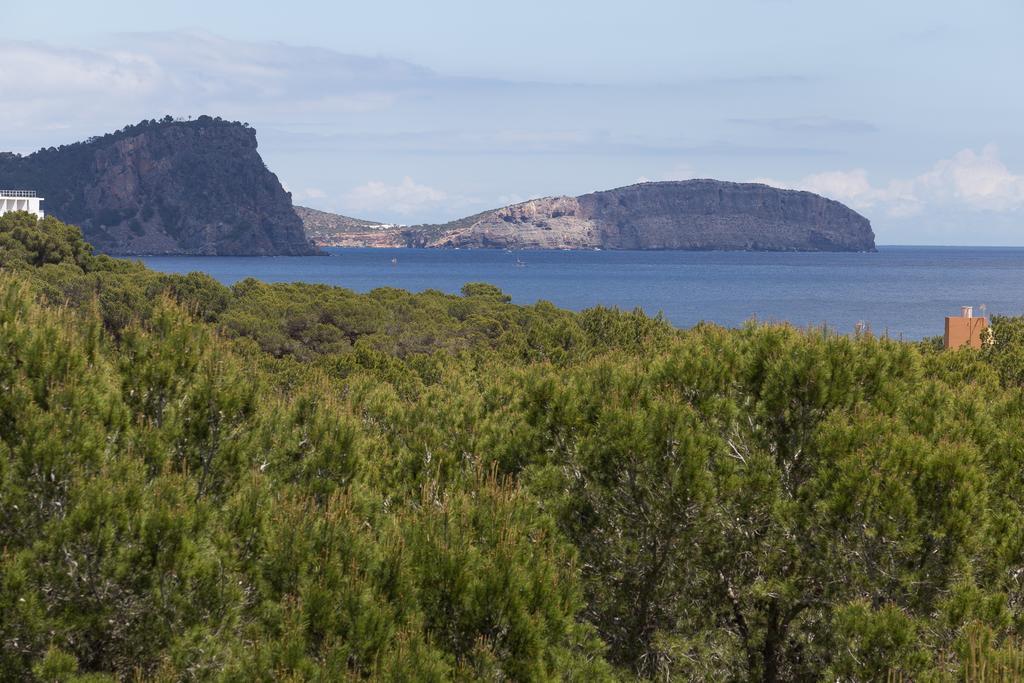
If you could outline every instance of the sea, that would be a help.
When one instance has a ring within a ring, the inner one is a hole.
[[[841,333],[851,333],[858,327],[869,327],[874,334],[914,340],[944,333],[944,316],[959,314],[961,306],[973,305],[975,314],[1024,315],[1024,248],[980,247],[881,246],[876,253],[693,252],[689,251],[538,251],[326,248],[327,255],[308,257],[203,257],[157,256],[140,259],[150,268],[169,273],[205,272],[226,285],[250,277],[269,282],[325,283],[364,292],[383,287],[457,293],[466,282],[486,282],[498,286],[519,305],[545,300],[572,311],[601,306],[643,310],[650,315],[661,313],[674,324],[684,328],[705,320],[726,326],[739,326],[750,320],[787,322],[800,327],[827,327]]]

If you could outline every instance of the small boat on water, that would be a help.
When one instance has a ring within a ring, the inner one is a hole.
[[[517,257],[516,262],[515,260],[514,265],[517,267],[525,267],[526,263],[519,258]]]
[[[393,257],[391,260],[391,264],[393,265],[397,265],[398,262],[397,257]]]

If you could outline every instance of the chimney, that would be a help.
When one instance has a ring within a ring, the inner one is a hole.
[[[973,306],[961,306],[961,317],[966,318],[973,318]]]

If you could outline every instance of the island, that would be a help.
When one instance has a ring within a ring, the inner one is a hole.
[[[331,223],[323,212],[302,215],[308,232],[313,232],[318,243],[332,246],[455,248],[673,250],[826,251],[874,252],[875,240],[869,219],[839,202],[809,192],[780,189],[761,184],[700,179],[683,181],[650,182],[573,197],[563,196],[534,199],[441,224],[428,224],[405,227],[337,217],[334,231],[323,231]]]

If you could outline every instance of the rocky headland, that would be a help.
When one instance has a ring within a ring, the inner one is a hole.
[[[403,231],[404,242],[410,246],[433,247],[543,249],[725,250],[806,251],[874,251],[874,234],[867,218],[840,203],[809,192],[778,189],[763,184],[722,182],[715,179],[645,183],[573,197],[540,198],[486,212],[445,224],[412,226]]]
[[[399,226],[363,221],[306,209],[298,209],[311,238],[322,246],[461,248],[548,249],[820,251],[875,251],[874,234],[868,219],[840,203],[809,192],[778,189],[763,184],[722,182],[715,179],[645,183],[573,197],[563,196],[536,199],[484,212],[444,224]]]
[[[217,255],[303,255],[317,253],[316,246],[547,249],[872,251],[875,247],[870,221],[843,204],[809,192],[778,189],[761,184],[698,180],[644,183],[572,197],[564,196],[535,199],[442,224],[402,226],[352,218],[292,205],[291,196],[259,156],[255,131],[249,125],[203,116],[194,121],[146,121],[100,137],[23,156],[0,152],[0,188],[37,190],[46,199],[44,209],[63,221],[80,226],[86,238],[100,251],[121,255],[164,254]]]
[[[269,171],[258,153],[256,131],[247,125],[203,116],[194,121],[177,121],[168,117],[160,121],[146,121],[110,134],[62,147],[42,149],[30,155],[0,154],[0,187],[33,189],[45,198],[44,211],[81,228],[87,240],[102,252],[120,255],[163,254],[220,255],[306,255],[318,252],[304,234],[303,224],[276,175]]]

